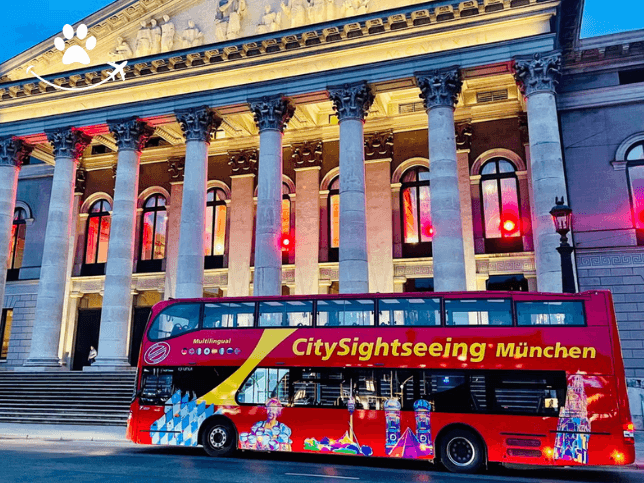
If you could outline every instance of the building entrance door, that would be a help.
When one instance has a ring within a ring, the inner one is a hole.
[[[98,346],[100,329],[101,309],[79,309],[76,332],[72,370],[78,371],[82,370],[84,366],[89,366],[88,358],[91,346],[99,350]]]
[[[139,307],[134,309],[134,313],[130,346],[130,363],[133,367],[137,366],[141,343],[149,315],[151,311],[151,307]]]

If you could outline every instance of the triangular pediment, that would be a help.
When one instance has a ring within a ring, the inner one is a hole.
[[[428,3],[427,0],[409,0],[403,4],[396,0],[141,0],[119,0],[78,22],[74,26],[74,34],[78,33],[77,27],[81,24],[88,26],[88,33],[82,40],[76,35],[66,41],[62,52],[56,44],[56,37],[66,38],[62,32],[38,44],[32,48],[0,65],[0,76],[3,81],[15,81],[32,77],[26,70],[30,65],[40,77],[96,66],[98,70],[104,69],[107,62],[128,61],[154,54],[167,53],[193,47],[212,44],[321,23],[409,5]],[[92,37],[96,39],[96,45],[90,49],[87,42]],[[69,55],[71,49],[79,55]],[[86,55],[79,53],[82,48]]]

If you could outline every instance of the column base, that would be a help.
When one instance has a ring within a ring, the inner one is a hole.
[[[25,371],[39,371],[62,370],[67,370],[62,364],[58,357],[44,357],[40,358],[32,358],[27,360],[22,367],[17,367],[16,370]]]
[[[83,367],[83,371],[92,372],[102,372],[125,371],[136,371],[136,367],[132,367],[129,362],[127,358],[106,358],[100,359],[96,358],[98,359],[90,366]]]

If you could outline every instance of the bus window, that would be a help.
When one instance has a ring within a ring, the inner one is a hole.
[[[265,368],[258,368],[253,373],[246,381],[238,393],[238,402],[247,404],[264,405],[266,401],[272,398],[277,398],[283,406],[287,406],[289,397],[289,369]]]
[[[225,328],[253,327],[254,311],[254,303],[249,303],[243,304],[235,303],[231,304],[227,303],[206,303],[204,309],[203,329]]]
[[[374,301],[361,299],[347,300],[319,300],[317,304],[317,326],[323,326],[334,327],[341,326],[371,326],[375,325],[374,309]]]
[[[539,301],[537,302],[517,302],[517,317],[519,326],[546,325],[585,326],[585,320],[583,306],[583,302],[579,301]]]
[[[504,375],[497,375],[493,378],[492,383],[494,388],[495,402],[494,412],[498,414],[535,414],[553,416],[559,415],[559,407],[564,407],[566,390],[566,379],[564,374],[531,374],[526,372]]]
[[[312,301],[270,301],[260,303],[259,327],[289,327],[312,326]]]
[[[440,299],[406,298],[379,299],[379,326],[436,326],[440,325]]]
[[[380,387],[381,406],[384,408],[384,403],[390,399],[397,399],[401,404],[402,410],[412,410],[416,394],[414,388],[414,376],[417,371],[405,370],[393,370],[385,369],[380,372],[379,383],[380,381]]]
[[[447,299],[445,302],[446,324],[453,326],[481,325],[512,326],[512,307],[510,299],[489,299],[485,300],[479,299]]]
[[[149,339],[154,341],[161,340],[181,335],[197,329],[199,324],[200,304],[194,303],[180,303],[170,305],[165,308],[158,314],[150,328],[148,335]]]

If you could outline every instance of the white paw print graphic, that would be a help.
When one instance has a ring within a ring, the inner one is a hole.
[[[74,45],[70,47],[65,51],[65,40],[60,37],[56,37],[54,43],[56,48],[60,51],[65,52],[62,60],[63,64],[67,65],[75,63],[80,63],[86,65],[90,63],[90,59],[85,49],[92,50],[96,45],[96,38],[92,36],[87,39],[84,48],[79,45]],[[88,30],[87,26],[84,24],[80,24],[76,32],[77,37],[82,41],[87,36]],[[63,28],[63,35],[68,41],[74,37],[74,30],[72,26],[67,23]]]

